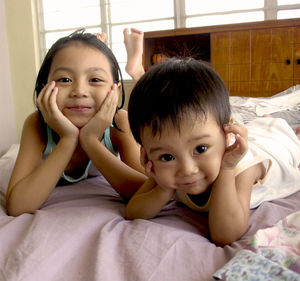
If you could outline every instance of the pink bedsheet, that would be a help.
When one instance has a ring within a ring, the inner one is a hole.
[[[288,215],[300,209],[300,192],[283,199],[264,203],[258,208],[251,211],[250,225],[248,230],[241,240],[223,248],[217,247],[208,240],[207,217],[188,209],[179,203],[171,202],[161,213],[159,217],[149,220],[142,220],[126,221],[123,217],[125,204],[115,191],[110,187],[102,177],[97,177],[86,180],[70,186],[57,187],[42,209],[32,214],[25,214],[15,218],[6,215],[3,206],[0,210],[0,281],[57,281],[80,281],[117,281],[121,280],[136,281],[200,281],[211,280],[215,271],[220,268],[245,246],[258,229],[269,227]],[[2,202],[5,194],[0,194]]]

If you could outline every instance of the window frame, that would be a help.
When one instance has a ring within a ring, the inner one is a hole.
[[[276,20],[277,18],[278,11],[291,10],[296,9],[300,9],[300,2],[297,4],[277,5],[277,0],[264,0],[264,4],[262,8],[229,11],[223,12],[195,14],[193,15],[186,15],[185,10],[185,1],[191,1],[189,0],[173,0],[174,13],[174,17],[169,17],[152,20],[145,20],[125,22],[119,22],[111,23],[110,20],[110,0],[99,0],[99,5],[101,18],[101,22],[97,25],[89,26],[84,26],[89,29],[92,28],[99,28],[103,32],[107,32],[107,39],[106,43],[111,49],[113,45],[112,27],[116,26],[125,25],[134,26],[134,24],[154,21],[165,20],[174,20],[174,28],[186,28],[186,20],[190,18],[195,18],[203,16],[236,14],[239,13],[260,11],[264,11],[264,20]],[[72,32],[77,28],[71,27],[73,28],[66,27],[66,28],[46,30],[44,25],[43,10],[43,0],[36,0],[37,7],[38,11],[38,21],[40,44],[40,54],[41,62],[47,51],[46,40],[46,34],[58,32]],[[124,80],[128,80],[125,77]]]

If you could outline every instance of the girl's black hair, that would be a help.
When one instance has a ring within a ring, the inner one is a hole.
[[[128,111],[129,122],[133,135],[137,142],[141,144],[141,133],[145,126],[151,126],[153,135],[160,134],[167,124],[171,124],[179,130],[183,120],[193,116],[193,114],[202,114],[206,119],[208,112],[214,115],[218,124],[222,127],[229,122],[231,113],[229,101],[229,94],[223,82],[218,74],[210,67],[206,63],[190,58],[171,58],[165,63],[154,66],[144,74],[144,75],[137,83],[133,89],[129,100]]]
[[[115,84],[121,83],[122,89],[122,94],[121,105],[117,107],[116,112],[124,106],[125,98],[124,86],[123,81],[122,74],[118,63],[114,55],[104,42],[98,39],[96,35],[89,33],[85,33],[85,29],[79,29],[67,36],[59,39],[53,44],[47,53],[43,61],[41,66],[36,80],[35,87],[34,100],[36,100],[41,91],[48,81],[48,77],[50,69],[53,59],[57,52],[70,45],[73,43],[79,43],[96,48],[106,56],[110,63],[113,80]],[[47,135],[46,132],[47,125],[39,109],[38,110],[40,116],[42,133],[45,140]],[[115,123],[115,119],[113,119],[113,125],[118,128],[117,124]]]

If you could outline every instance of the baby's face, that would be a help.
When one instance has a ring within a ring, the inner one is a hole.
[[[189,194],[199,194],[207,191],[216,179],[219,173],[223,156],[226,146],[226,140],[224,131],[218,124],[212,114],[208,114],[206,121],[201,117],[194,118],[187,120],[181,124],[180,132],[172,126],[166,126],[161,135],[157,134],[153,136],[151,127],[146,127],[141,136],[142,143],[148,158],[152,163],[151,175],[161,187],[181,190]]]

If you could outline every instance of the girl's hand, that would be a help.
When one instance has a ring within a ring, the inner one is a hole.
[[[248,133],[247,129],[243,126],[239,124],[232,124],[224,126],[224,129],[225,133],[228,137],[228,134],[233,134],[235,137],[235,142],[227,147],[224,154],[222,162],[222,168],[225,169],[230,169],[235,168],[238,163],[246,153],[248,149]]]
[[[108,93],[99,110],[98,111],[80,131],[80,140],[82,140],[86,138],[87,137],[91,137],[102,138],[103,135],[105,130],[111,125],[115,114],[118,102],[118,95],[117,86],[118,85],[114,84],[111,89]]]
[[[40,93],[37,99],[37,104],[43,116],[45,121],[60,137],[60,138],[65,137],[74,137],[78,138],[79,134],[79,131],[77,127],[73,125],[71,121],[66,117],[63,114],[59,109],[56,102],[56,98],[58,93],[58,89],[55,85],[54,80],[45,86]]]

